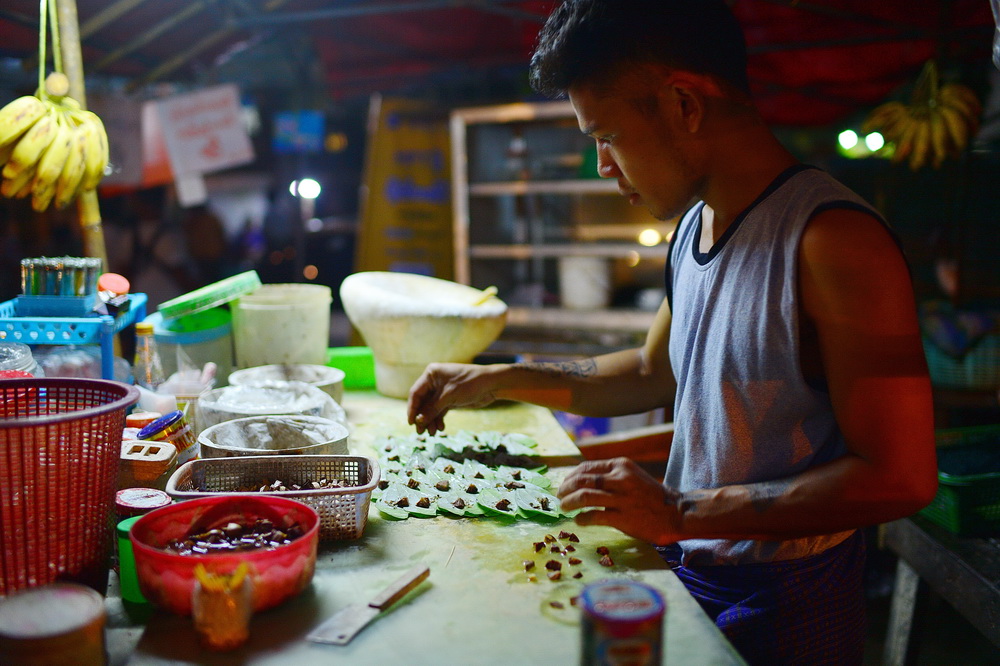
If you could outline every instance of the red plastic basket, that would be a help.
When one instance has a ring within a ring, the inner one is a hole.
[[[126,410],[140,399],[138,390],[126,384],[106,380],[45,378],[0,380],[0,580],[0,596],[59,580],[87,584],[103,594],[106,590],[120,449]]]

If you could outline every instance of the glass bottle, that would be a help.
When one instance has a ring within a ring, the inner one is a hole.
[[[153,324],[149,322],[140,322],[135,324],[136,340],[136,347],[133,368],[133,375],[136,384],[151,391],[156,391],[157,387],[165,381],[164,373],[161,360],[158,351],[153,329]]]

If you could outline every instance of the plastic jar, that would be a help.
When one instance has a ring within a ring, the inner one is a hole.
[[[8,370],[25,372],[34,377],[45,377],[44,372],[36,362],[28,345],[16,342],[4,342],[0,344],[0,371]]]

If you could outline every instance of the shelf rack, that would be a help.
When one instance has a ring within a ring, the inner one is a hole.
[[[17,317],[16,298],[0,303],[0,342],[9,341],[32,345],[76,345],[99,344],[101,349],[101,370],[103,379],[114,379],[114,363],[113,340],[114,335],[137,321],[141,321],[146,317],[147,295],[143,293],[129,294],[129,308],[118,316],[102,315],[79,317]]]

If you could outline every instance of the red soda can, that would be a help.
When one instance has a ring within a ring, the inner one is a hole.
[[[586,586],[580,596],[581,608],[582,642],[581,665],[586,666],[644,666],[661,664],[663,620],[666,608],[665,602],[659,592],[650,586],[626,579],[601,581]]]

